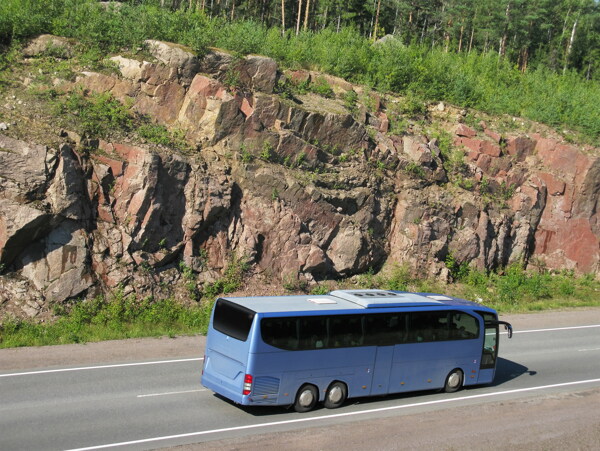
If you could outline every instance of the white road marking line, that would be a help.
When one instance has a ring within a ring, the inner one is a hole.
[[[594,379],[554,384],[534,387],[517,389],[446,399],[442,399],[417,403],[351,412],[312,417],[281,421],[256,424],[203,431],[144,439],[94,446],[69,450],[67,451],[85,451],[140,444],[183,438],[206,435],[216,433],[236,431],[261,428],[281,425],[323,420],[336,418],[353,416],[379,412],[389,411],[437,404],[451,403],[459,401],[517,393],[569,386],[600,382],[600,378]]]
[[[589,349],[581,349],[577,351],[579,352],[596,351],[600,351],[600,348],[591,348]]]
[[[43,374],[74,371],[91,370],[113,368],[136,366],[150,365],[196,361],[205,360],[202,358],[191,358],[187,359],[182,359],[158,361],[118,364],[95,366],[72,368],[66,368],[47,370],[25,372],[4,374],[0,374],[0,378],[5,377],[12,377],[19,376]]]
[[[207,391],[207,389],[197,389],[193,390],[182,391],[172,392],[158,393],[137,395],[137,398],[154,397],[159,396],[172,395],[190,393]]]
[[[595,325],[575,326],[568,327],[552,328],[543,329],[525,330],[516,330],[512,333],[517,334],[529,333],[544,332],[554,331],[571,330],[577,329],[596,328],[600,328],[600,324]],[[501,332],[501,334],[506,335],[508,332]]]

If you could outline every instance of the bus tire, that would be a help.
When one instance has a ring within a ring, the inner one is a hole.
[[[453,393],[457,391],[462,387],[464,376],[462,370],[458,369],[453,369],[448,375],[444,387],[444,392],[449,393]]]
[[[328,388],[325,397],[324,403],[324,407],[331,409],[340,407],[345,401],[347,397],[347,387],[345,383],[338,381],[334,381]]]
[[[301,387],[297,393],[294,405],[293,405],[295,412],[308,412],[314,408],[318,400],[318,389],[314,385],[306,384]]]

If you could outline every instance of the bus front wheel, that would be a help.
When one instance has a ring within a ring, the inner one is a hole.
[[[324,406],[329,409],[337,408],[341,406],[345,401],[347,397],[347,388],[345,384],[341,382],[337,381],[331,384],[327,390],[324,403]]]
[[[301,387],[297,394],[296,399],[294,405],[294,410],[298,412],[308,412],[314,408],[318,400],[318,391],[316,387],[310,384],[306,384]]]
[[[455,392],[461,388],[463,381],[463,372],[459,369],[453,369],[448,375],[444,387],[444,391],[447,393],[451,393]]]

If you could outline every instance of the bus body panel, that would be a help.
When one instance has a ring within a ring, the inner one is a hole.
[[[389,386],[391,375],[391,370],[394,353],[394,346],[379,346],[377,348],[375,364],[373,370],[373,377],[371,386],[370,395],[383,395],[389,393]]]
[[[251,403],[272,403],[276,397],[276,404],[284,405],[293,403],[296,394],[300,387],[307,383],[315,385],[319,390],[321,401],[324,392],[332,381],[341,381],[347,385],[349,397],[364,396],[369,394],[367,390],[371,386],[372,371],[376,350],[375,346],[358,348],[328,349],[313,351],[297,351],[293,352],[277,350],[270,352],[257,353],[253,356],[254,366],[257,370],[255,377],[257,381],[267,378],[272,378],[273,387],[270,394],[254,388]],[[261,372],[258,368],[265,368],[267,372]]]
[[[241,341],[227,335],[213,328],[213,317],[209,324],[210,334],[207,334],[205,353],[205,358],[201,382],[206,387],[223,396],[230,399],[239,404],[244,404],[247,397],[243,395],[244,376],[249,372],[248,368],[251,361],[250,347],[252,340]],[[256,328],[253,325],[251,330]]]
[[[481,384],[488,384],[492,382],[493,382],[495,375],[495,369],[493,368],[491,369],[483,369],[479,370],[479,374],[476,383]]]
[[[480,353],[481,340],[475,339],[458,342],[454,341],[442,342],[401,344],[394,347],[394,359],[390,374],[390,393],[440,388],[444,386],[446,377],[453,369],[459,368],[465,373],[464,385],[471,385],[475,383],[474,379],[469,377],[479,368],[478,359],[472,357]]]

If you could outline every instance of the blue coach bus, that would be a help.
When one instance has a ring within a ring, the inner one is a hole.
[[[326,408],[338,408],[348,398],[433,389],[453,392],[464,386],[493,382],[498,352],[499,326],[504,325],[511,337],[512,326],[499,320],[495,311],[479,304],[449,296],[427,293],[415,293],[379,290],[338,290],[325,295],[319,295],[219,298],[214,305],[207,336],[202,382],[205,387],[241,405],[292,405],[297,412],[311,411],[320,400]]]

